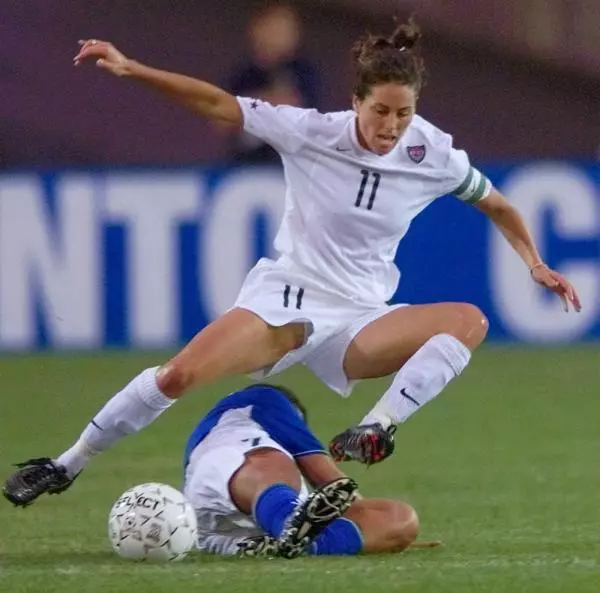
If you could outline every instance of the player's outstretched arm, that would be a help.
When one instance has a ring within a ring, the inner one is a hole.
[[[150,67],[128,58],[113,45],[109,42],[93,39],[79,41],[80,49],[74,60],[76,66],[87,60],[95,60],[97,66],[104,69],[117,76],[130,78],[140,81],[161,92],[173,100],[210,119],[217,120],[242,126],[243,116],[238,103],[234,96],[224,90],[209,83],[187,76]]]
[[[532,238],[531,234],[524,220],[520,214],[497,189],[492,189],[490,195],[475,204],[478,209],[489,217],[528,266],[530,270],[533,280],[557,294],[562,300],[564,309],[568,312],[569,304],[577,311],[581,311],[581,304],[578,296],[573,286],[562,275],[548,267],[542,260]]]
[[[321,452],[316,454],[311,454],[296,458],[296,464],[305,478],[313,488],[318,488],[339,478],[347,476],[338,467],[329,455]]]

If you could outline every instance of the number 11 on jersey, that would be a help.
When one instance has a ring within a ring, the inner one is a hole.
[[[369,171],[365,169],[361,170],[362,178],[361,182],[355,203],[355,207],[361,207],[361,204],[371,177],[372,178],[370,195],[366,207],[367,210],[371,210],[375,200],[381,177],[380,173]]]

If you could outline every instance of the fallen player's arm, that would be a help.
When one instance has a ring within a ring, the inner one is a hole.
[[[341,471],[329,455],[324,453],[304,455],[296,458],[296,462],[303,475],[313,488],[318,488],[328,483],[341,477],[346,477],[345,473]]]

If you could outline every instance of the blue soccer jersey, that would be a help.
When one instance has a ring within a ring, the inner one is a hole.
[[[192,433],[186,445],[183,464],[187,466],[192,452],[217,424],[224,413],[233,409],[251,407],[251,419],[258,424],[268,433],[270,437],[294,457],[317,453],[325,453],[326,451],[322,444],[308,427],[300,412],[279,389],[273,386],[261,385],[255,385],[233,393],[218,402],[200,421]]]

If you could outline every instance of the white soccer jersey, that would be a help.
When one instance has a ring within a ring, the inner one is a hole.
[[[452,138],[419,116],[415,117],[395,148],[387,155],[379,156],[362,148],[357,139],[356,116],[353,111],[326,113],[287,106],[276,106],[255,99],[237,98],[244,116],[244,130],[262,139],[276,149],[282,157],[287,188],[284,217],[275,241],[281,263],[292,271],[311,276],[325,289],[359,302],[380,304],[389,300],[397,287],[400,275],[394,261],[398,245],[415,217],[438,197],[451,193],[465,201],[474,202],[488,195],[492,188],[489,180],[471,166],[466,152],[453,148]]]

